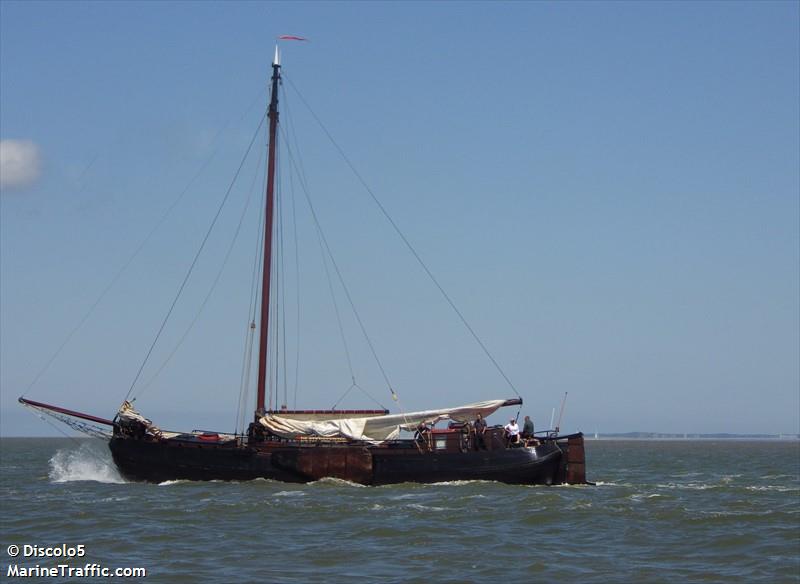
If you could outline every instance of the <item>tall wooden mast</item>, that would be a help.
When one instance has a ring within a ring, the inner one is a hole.
[[[268,114],[269,120],[269,135],[267,181],[266,192],[266,205],[262,284],[260,327],[256,416],[262,415],[265,411],[265,390],[266,386],[270,296],[270,282],[272,251],[272,242],[274,207],[274,186],[275,164],[278,117],[278,88],[281,77],[280,72],[280,60],[278,48],[276,45],[273,66],[271,97]]]

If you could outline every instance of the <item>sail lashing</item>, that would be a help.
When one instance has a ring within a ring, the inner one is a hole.
[[[301,420],[279,415],[269,414],[261,417],[258,422],[271,433],[284,438],[292,439],[300,437],[340,438],[351,440],[377,443],[398,438],[401,431],[411,432],[421,423],[433,425],[442,420],[450,420],[462,423],[473,421],[479,413],[485,418],[501,407],[511,405],[519,405],[522,400],[491,400],[450,408],[389,415],[335,419]]]

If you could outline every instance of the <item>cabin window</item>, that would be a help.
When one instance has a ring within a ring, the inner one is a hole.
[[[435,439],[435,448],[438,450],[446,450],[447,440],[445,436],[437,436]]]

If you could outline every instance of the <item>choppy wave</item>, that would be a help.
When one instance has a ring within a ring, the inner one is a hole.
[[[325,477],[315,481],[311,482],[310,485],[331,485],[352,487],[361,488],[365,488],[365,485],[360,484],[350,481],[338,478],[332,477]]]
[[[747,490],[754,491],[764,491],[787,492],[796,492],[800,491],[800,487],[793,487],[777,485],[766,485],[762,486],[750,486],[746,487]]]
[[[102,455],[95,450],[92,444],[86,443],[75,449],[63,449],[56,452],[49,461],[50,465],[49,477],[52,482],[61,483],[76,481],[91,481],[103,483],[121,484],[126,482],[120,475],[113,463],[106,455]]]
[[[263,480],[216,483],[182,480],[164,481],[161,488],[140,483],[124,483],[113,467],[109,453],[97,443],[71,448],[62,441],[20,441],[3,447],[0,499],[12,512],[0,516],[0,528],[10,541],[23,541],[33,533],[46,533],[56,541],[92,541],[92,560],[121,566],[129,562],[132,545],[144,563],[166,581],[195,581],[200,570],[208,582],[265,580],[293,584],[318,584],[362,578],[380,584],[438,579],[437,567],[445,564],[453,576],[448,582],[493,581],[500,572],[512,581],[651,582],[682,581],[745,584],[756,582],[800,582],[795,536],[800,515],[800,479],[793,471],[800,457],[797,445],[758,445],[742,465],[742,445],[719,444],[691,454],[673,444],[593,443],[587,453],[589,477],[597,486],[532,487],[480,481],[452,481],[428,485],[409,483],[368,488],[332,478],[305,485]],[[263,531],[266,520],[279,537],[270,538],[270,552],[282,562],[265,563],[260,544],[223,546],[220,541],[248,541]],[[125,541],[107,537],[120,523],[126,526]],[[181,544],[178,559],[164,555],[165,545]],[[550,561],[560,553],[570,562]]]
[[[429,511],[444,511],[448,510],[447,508],[438,506],[425,505],[416,503],[407,504],[406,507],[413,510],[426,512]]]
[[[710,483],[698,483],[695,482],[691,483],[660,483],[656,485],[658,488],[669,489],[674,489],[697,490],[702,491],[712,489],[718,489],[725,488],[725,485]]]
[[[404,494],[394,495],[389,498],[392,500],[401,500],[414,499],[422,497],[424,495],[421,493],[402,493]]]
[[[662,497],[662,495],[655,493],[650,494],[642,493],[637,493],[629,496],[628,499],[638,502],[646,499],[650,499]]]
[[[297,490],[295,491],[282,491],[278,492],[273,495],[275,497],[302,497],[306,496],[306,493],[302,491]]]

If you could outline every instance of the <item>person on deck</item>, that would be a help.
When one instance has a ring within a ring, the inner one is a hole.
[[[419,449],[422,451],[430,451],[432,446],[431,441],[431,429],[425,421],[421,421],[416,430],[414,436],[414,440],[417,444]]]
[[[540,442],[535,438],[534,433],[534,425],[532,421],[529,416],[525,416],[523,428],[521,435],[522,440],[524,445],[528,447],[533,446],[537,446]]]
[[[529,416],[525,416],[524,423],[521,435],[522,438],[525,439],[533,438],[534,434],[534,425],[532,421]]]
[[[519,427],[515,419],[511,419],[509,423],[504,427],[507,447],[509,447],[513,444],[518,444],[520,440],[520,434]]]
[[[483,418],[481,414],[478,414],[476,419],[473,425],[474,429],[475,440],[474,445],[475,450],[486,450],[487,448],[485,442],[485,434],[487,426],[486,422]]]

